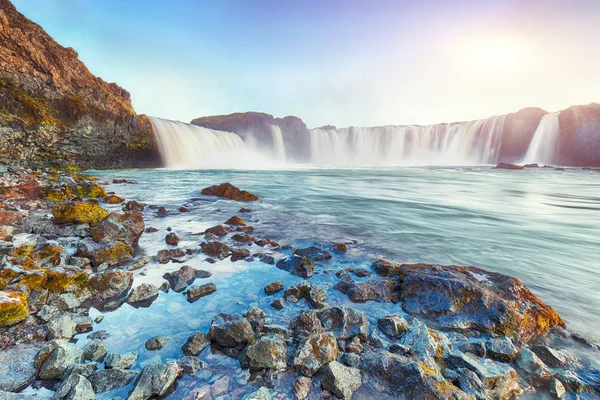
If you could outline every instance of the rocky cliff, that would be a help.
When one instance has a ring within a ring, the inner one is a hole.
[[[79,59],[75,49],[62,47],[47,34],[42,28],[19,13],[9,0],[0,0],[0,162],[33,166],[73,166],[103,168],[154,165],[158,165],[160,161],[149,121],[145,116],[136,114],[131,104],[129,93],[114,83],[108,83],[93,75]]]

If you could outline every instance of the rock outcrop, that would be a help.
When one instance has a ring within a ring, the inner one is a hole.
[[[0,0],[0,150],[0,162],[14,164],[26,164],[32,166],[73,166],[102,168],[151,165],[158,165],[160,161],[148,117],[136,114],[131,104],[129,93],[114,83],[108,83],[90,73],[74,49],[63,47],[56,42],[39,26],[20,14],[9,0]]]

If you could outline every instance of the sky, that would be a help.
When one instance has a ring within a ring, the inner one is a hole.
[[[131,93],[133,106],[140,113],[187,122],[196,117],[257,110],[278,116],[296,115],[310,127],[332,124],[339,127],[402,124],[427,124],[484,118],[534,106],[554,112],[576,104],[600,102],[600,0],[210,0],[11,0],[24,15],[41,25],[61,45],[74,48],[93,74],[117,83]]]

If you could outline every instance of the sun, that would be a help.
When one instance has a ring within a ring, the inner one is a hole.
[[[473,66],[482,71],[513,71],[518,69],[523,60],[523,49],[519,41],[514,38],[507,36],[500,36],[498,37],[483,37],[478,39],[470,45],[468,50],[472,60]]]

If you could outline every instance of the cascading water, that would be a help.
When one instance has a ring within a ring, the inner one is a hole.
[[[272,124],[271,127],[272,138],[274,151],[275,151],[275,155],[278,161],[285,162],[286,160],[286,151],[282,133],[280,127]]]
[[[551,164],[555,163],[557,148],[557,143],[560,131],[559,118],[559,113],[552,113],[543,116],[533,136],[523,161],[525,163]]]
[[[503,131],[505,116],[498,116],[487,119],[461,123],[424,126],[390,126],[370,128],[345,128],[333,130],[314,129],[310,131],[311,139],[311,162],[315,164],[352,165],[464,165],[491,164],[497,162],[501,136]]]

